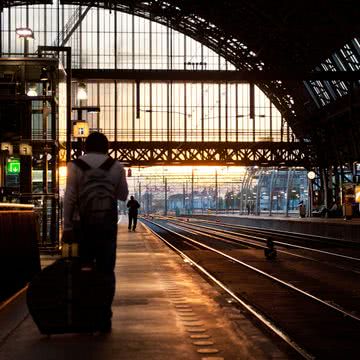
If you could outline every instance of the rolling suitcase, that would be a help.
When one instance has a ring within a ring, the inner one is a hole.
[[[107,331],[111,325],[111,305],[114,293],[113,282],[111,275],[97,271],[94,264],[86,265],[82,264],[79,258],[75,257],[67,257],[56,261],[55,263],[43,269],[30,283],[27,292],[27,302],[29,311],[41,333],[46,335],[68,333],[92,333],[98,331]]]

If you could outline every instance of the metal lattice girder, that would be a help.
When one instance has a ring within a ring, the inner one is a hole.
[[[52,4],[53,1],[51,0],[1,0],[0,3],[0,11],[4,8],[12,6],[35,5],[40,4]]]
[[[91,8],[91,6],[87,6],[82,12],[82,6],[78,6],[71,16],[69,17],[68,21],[64,26],[64,27],[58,34],[57,38],[53,44],[55,46],[64,46],[69,40],[73,34],[75,32],[82,22]]]
[[[344,33],[342,28],[331,29],[332,36],[328,36],[328,25],[333,19],[334,14],[343,20],[345,29],[350,22],[352,27],[358,27],[355,14],[349,2],[346,6],[327,5],[326,9],[320,4],[308,1],[279,3],[275,6],[269,1],[241,1],[229,0],[210,7],[207,1],[196,1],[176,0],[172,1],[154,0],[143,1],[139,0],[88,1],[82,3],[118,10],[153,20],[187,35],[211,49],[231,63],[239,70],[246,71],[284,69],[289,71],[297,69],[310,71],[333,49],[350,40],[349,35]],[[309,95],[305,93],[301,82],[277,81],[258,81],[256,84],[280,111],[298,136],[307,136],[302,123],[308,114],[308,108],[303,107],[309,101]],[[74,0],[62,0],[63,3],[81,3]],[[345,19],[346,12],[350,13]],[[331,19],[326,21],[326,16]]]
[[[90,81],[93,80],[122,80],[155,81],[204,81],[215,82],[219,81],[228,82],[242,82],[261,81],[284,80],[342,80],[356,80],[360,78],[360,71],[333,71],[321,70],[314,72],[299,72],[293,71],[289,72],[273,71],[263,71],[255,70],[251,71],[233,70],[144,70],[138,69],[134,70],[122,69],[72,69],[72,75],[74,79]]]
[[[228,142],[224,143],[212,142],[205,142],[201,143],[195,142],[160,142],[110,142],[110,153],[120,161],[129,165],[138,165],[142,166],[157,165],[184,165],[188,164],[217,165],[258,166],[293,166],[310,167],[314,161],[312,148],[309,144],[297,142],[290,143],[276,142]],[[74,141],[73,146],[74,151],[73,158],[78,152],[79,143]]]

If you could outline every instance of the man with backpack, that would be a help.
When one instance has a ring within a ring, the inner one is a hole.
[[[81,262],[85,264],[95,264],[96,270],[110,276],[113,293],[115,293],[115,276],[114,272],[116,257],[117,215],[117,200],[125,201],[128,195],[128,188],[123,166],[117,161],[108,156],[108,141],[105,135],[95,131],[89,135],[85,143],[86,154],[68,164],[68,172],[66,190],[64,201],[64,223],[63,242],[79,242],[79,254]],[[104,331],[111,330],[111,308],[109,308],[109,317],[103,327]]]
[[[140,205],[137,200],[135,200],[134,196],[131,196],[130,199],[127,204],[127,208],[129,208],[128,215],[129,217],[128,230],[131,231],[131,228],[135,233],[137,222],[138,210],[140,207]]]

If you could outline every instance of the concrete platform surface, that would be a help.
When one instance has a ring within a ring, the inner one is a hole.
[[[117,290],[113,305],[113,331],[106,335],[86,335],[72,334],[47,337],[40,334],[27,311],[24,298],[19,298],[0,313],[0,328],[7,329],[0,334],[0,360],[61,360],[98,359],[105,360],[184,359],[188,360],[285,359],[289,358],[274,343],[248,320],[219,293],[177,255],[140,224],[136,232],[128,232],[124,216],[119,225],[116,273],[117,279]]]

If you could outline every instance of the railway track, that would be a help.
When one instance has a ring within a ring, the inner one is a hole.
[[[220,221],[220,219],[217,221],[196,217],[190,218],[191,223],[204,224],[210,227],[219,228],[224,230],[229,229],[245,235],[246,234],[268,237],[266,236],[276,237],[277,239],[281,239],[285,241],[289,239],[291,240],[293,244],[301,244],[305,243],[314,247],[337,247],[341,246],[342,248],[351,250],[356,249],[360,251],[360,243],[353,241],[310,234],[298,233],[272,229],[255,227],[229,223]],[[182,218],[166,217],[169,219],[177,220],[181,219],[185,221],[188,218]]]
[[[320,245],[311,240],[312,247],[306,246],[297,239],[291,244],[289,236],[285,243],[283,238],[278,239],[272,234],[278,249],[278,259],[271,261],[265,260],[264,253],[266,235],[244,233],[202,223],[187,223],[166,219],[158,219],[153,221],[143,220],[146,225],[169,245],[192,263],[264,324],[284,340],[301,356],[305,358],[334,359],[360,359],[360,350],[356,347],[360,339],[360,293],[358,284],[360,279],[360,256],[344,254],[338,244],[324,242]]]
[[[285,233],[281,231],[274,231],[234,225],[216,223],[211,221],[197,220],[188,223],[172,218],[167,218],[163,217],[163,219],[167,219],[182,226],[219,236],[227,239],[231,239],[250,246],[265,248],[267,240],[270,239],[277,245],[279,253],[289,254],[325,263],[328,261],[331,266],[349,270],[353,272],[360,273],[360,243],[348,243],[344,241],[323,237],[300,234],[295,234],[293,237],[291,233]]]

